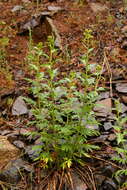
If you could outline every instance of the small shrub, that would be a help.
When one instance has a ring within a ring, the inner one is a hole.
[[[99,148],[97,146],[88,143],[88,137],[94,136],[100,133],[96,130],[88,128],[87,126],[99,124],[96,120],[94,115],[93,108],[97,99],[99,89],[96,85],[96,79],[99,75],[99,72],[95,73],[94,76],[90,73],[90,67],[88,63],[89,59],[89,55],[93,49],[91,49],[80,59],[85,66],[86,70],[84,73],[71,71],[68,75],[61,79],[59,79],[59,69],[55,68],[55,64],[57,61],[57,50],[54,45],[54,39],[50,36],[48,39],[49,56],[43,52],[42,42],[36,46],[30,45],[30,51],[27,58],[30,68],[33,72],[34,76],[34,79],[27,79],[31,84],[30,92],[33,94],[34,98],[24,98],[31,107],[31,111],[34,117],[34,121],[30,121],[29,125],[33,125],[36,126],[37,130],[31,133],[34,136],[40,136],[41,145],[36,145],[34,148],[38,151],[39,155],[36,160],[40,160],[43,167],[54,167],[57,169],[63,169],[70,168],[74,162],[82,163],[81,157],[90,157],[89,152]],[[41,63],[42,57],[46,58],[45,59],[45,63]]]
[[[114,126],[114,131],[116,135],[117,147],[115,147],[116,155],[111,159],[118,163],[121,167],[121,169],[116,172],[115,175],[115,176],[119,176],[124,175],[122,176],[127,176],[127,142],[126,144],[127,140],[127,128],[124,127],[124,125],[127,121],[127,117],[121,117],[122,110],[122,106],[119,101],[115,101],[116,109],[115,107],[116,113],[116,118],[115,116],[116,124]],[[126,186],[127,188],[127,182],[126,182],[121,186]]]

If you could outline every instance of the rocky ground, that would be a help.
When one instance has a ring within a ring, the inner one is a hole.
[[[120,101],[122,105],[122,110],[121,117],[127,117],[127,78],[126,74],[127,60],[127,4],[121,0],[114,1],[108,0],[78,0],[62,0],[52,1],[44,0],[37,5],[36,1],[24,0],[9,0],[0,2],[0,38],[5,40],[0,40],[0,50],[6,53],[6,60],[3,65],[3,55],[0,55],[0,79],[1,83],[0,88],[0,189],[27,189],[38,189],[38,176],[39,168],[35,169],[35,165],[33,161],[37,156],[37,152],[32,149],[33,145],[39,144],[38,139],[32,139],[31,136],[25,138],[24,134],[34,130],[34,128],[28,128],[27,124],[30,117],[29,109],[21,96],[26,96],[28,93],[28,85],[25,80],[29,73],[25,60],[28,51],[29,37],[29,26],[33,32],[33,39],[35,43],[46,41],[48,35],[54,34],[56,41],[56,45],[63,54],[68,54],[65,61],[58,65],[61,73],[65,73],[71,70],[82,70],[83,67],[78,58],[84,53],[84,49],[82,41],[84,29],[91,29],[93,37],[91,45],[94,47],[93,53],[90,59],[90,64],[99,64],[104,66],[102,75],[105,79],[101,82],[105,88],[105,92],[100,93],[98,103],[104,106],[95,108],[96,116],[101,123],[101,126],[93,126],[96,130],[100,131],[101,135],[93,140],[103,147],[96,155],[94,160],[89,160],[92,166],[93,170],[95,185],[94,189],[105,190],[116,190],[120,189],[117,180],[111,176],[118,169],[117,164],[110,161],[114,153],[113,148],[116,142],[116,136],[113,129],[114,119],[114,113],[111,111],[114,106],[114,100],[116,99]],[[74,174],[74,186],[75,190],[88,190],[87,186]],[[119,179],[121,184],[126,181],[125,176]],[[34,183],[32,180],[33,172],[35,176]],[[123,127],[127,128],[126,122]]]

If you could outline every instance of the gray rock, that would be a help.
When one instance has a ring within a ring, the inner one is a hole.
[[[14,160],[9,163],[4,169],[0,171],[0,180],[11,184],[16,184],[20,181],[21,177],[21,170],[23,170],[23,169],[28,172],[32,172],[33,170],[31,166],[26,162],[21,159],[16,159],[18,160]]]
[[[12,12],[14,12],[21,11],[24,7],[20,5],[16,5],[16,7],[15,5],[11,11]]]
[[[116,90],[121,93],[127,93],[127,83],[117,83],[116,86]]]
[[[11,130],[3,130],[5,131],[0,131],[0,134],[3,136],[5,136],[11,133]]]
[[[86,128],[93,130],[99,130],[99,126],[97,125],[86,125]]]
[[[55,38],[55,46],[61,50],[62,51],[63,50],[61,38],[57,29],[55,25],[56,24],[54,24],[52,19],[48,17],[46,17],[46,21],[47,31],[49,34],[54,34]]]
[[[114,182],[112,179],[108,178],[104,181],[103,185],[103,189],[112,190],[117,190],[118,188],[118,187]]]
[[[112,177],[113,173],[114,174],[116,170],[116,168],[115,168],[111,165],[107,165],[103,168],[103,172],[105,176]]]
[[[95,173],[94,179],[95,177],[95,181],[98,187],[102,187],[101,186],[106,177],[102,175],[96,174]],[[98,189],[100,190],[100,188]],[[107,190],[108,190],[108,189],[107,188]]]
[[[124,105],[126,104],[120,103],[120,113],[122,113],[122,114],[126,112],[127,110],[127,106]]]
[[[111,114],[112,104],[111,98],[108,98],[97,102],[97,106],[94,107],[95,114],[98,116],[105,117],[106,117]]]
[[[38,159],[39,153],[41,150],[39,147],[37,150],[32,149],[36,146],[38,145],[33,146],[35,145],[30,145],[29,147],[28,145],[25,149],[25,154],[28,156],[31,161],[34,161],[37,157]]]
[[[31,18],[30,20],[20,27],[20,32],[21,30],[20,34],[21,33],[28,31],[30,30],[28,29],[32,29],[39,25],[39,23],[35,18]]]
[[[104,142],[108,137],[108,135],[101,135],[95,139],[97,140],[95,141],[102,142],[100,141]]]
[[[53,11],[57,12],[63,10],[63,8],[58,6],[49,6],[47,7],[49,11]]]
[[[73,185],[74,188],[72,189],[76,190],[87,190],[88,189],[87,185],[83,182],[84,181],[80,179],[79,176],[73,173],[72,177]],[[72,190],[70,188],[66,188],[70,190]]]
[[[98,100],[106,99],[110,97],[110,92],[108,91],[106,92],[101,92],[99,95],[99,96]]]
[[[7,136],[7,140],[11,143],[12,143],[19,138],[18,137],[18,136],[12,133],[7,135],[5,136]]]
[[[28,112],[28,110],[25,102],[21,96],[19,96],[15,101],[12,107],[12,115],[16,115],[17,116],[21,115],[29,113]]]
[[[108,121],[114,121],[115,119],[115,117],[116,115],[112,113],[107,117]]]
[[[21,149],[25,147],[24,142],[20,141],[21,140],[17,140],[12,143],[16,146],[16,147]]]
[[[105,121],[104,126],[105,131],[107,131],[111,129],[112,129],[112,123],[110,122],[106,122]]]
[[[108,10],[108,7],[105,5],[103,5],[99,3],[89,3],[89,5],[93,12],[96,13],[102,12]]]

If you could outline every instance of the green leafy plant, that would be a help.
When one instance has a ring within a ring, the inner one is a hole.
[[[37,145],[34,147],[37,151],[39,156],[35,159],[40,161],[44,167],[54,167],[58,169],[63,169],[70,168],[74,162],[78,162],[83,164],[81,158],[90,156],[89,152],[99,148],[93,144],[88,144],[88,137],[94,136],[100,133],[96,130],[92,129],[88,126],[98,125],[93,110],[94,105],[95,107],[95,102],[98,96],[98,90],[99,90],[95,84],[96,82],[97,72],[94,78],[89,71],[89,53],[93,50],[89,50],[89,52],[80,59],[85,66],[87,70],[83,73],[71,71],[67,76],[59,80],[60,74],[57,68],[55,68],[55,64],[57,61],[57,50],[54,45],[54,38],[50,36],[47,43],[49,50],[49,55],[44,53],[43,50],[42,43],[40,43],[36,46],[31,46],[30,51],[27,58],[30,68],[33,72],[34,76],[34,79],[27,79],[31,84],[30,90],[33,95],[33,99],[29,98],[24,98],[31,107],[31,112],[34,117],[34,121],[30,121],[28,125],[32,125],[36,126],[37,130],[30,133],[34,136],[39,136],[42,145]],[[46,61],[42,63],[42,58]],[[80,88],[78,87],[80,84]]]
[[[84,33],[83,34],[83,42],[84,46],[88,49],[92,47],[93,47],[93,38],[94,38],[92,34],[92,30],[90,29],[85,29]]]
[[[115,147],[116,154],[117,155],[112,158],[112,159],[118,163],[120,164],[121,168],[121,169],[116,172],[115,175],[116,176],[122,175],[127,176],[127,142],[126,144],[127,140],[127,128],[125,127],[124,126],[127,121],[127,117],[121,117],[122,110],[122,106],[119,101],[115,101],[116,118],[115,116],[116,124],[114,126],[114,131],[116,135],[117,147]],[[123,185],[123,186],[127,186],[127,182],[126,181]]]

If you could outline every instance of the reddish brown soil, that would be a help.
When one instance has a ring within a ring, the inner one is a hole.
[[[25,10],[13,13],[11,12],[12,8],[16,5],[21,5],[24,3],[20,0],[9,0],[11,1],[0,2],[0,12],[2,13],[0,16],[1,21],[6,23],[2,28],[0,32],[0,37],[5,37],[5,36],[9,38],[9,44],[6,48],[7,53],[7,57],[9,68],[7,72],[6,69],[0,73],[1,88],[0,91],[2,97],[8,89],[13,89],[19,87],[23,87],[22,81],[27,73],[27,66],[25,63],[25,59],[28,50],[29,38],[28,34],[17,35],[18,30],[18,26],[21,25],[30,19],[32,15],[43,11],[47,11],[48,5],[61,6],[64,10],[57,13],[52,17],[53,21],[57,28],[61,37],[63,46],[64,52],[71,52],[70,59],[65,59],[59,66],[63,72],[70,69],[79,70],[82,65],[79,61],[79,57],[86,52],[82,42],[83,36],[83,32],[87,29],[91,29],[93,33],[94,38],[93,43],[94,50],[90,61],[93,62],[102,63],[104,60],[104,51],[107,56],[107,59],[114,75],[121,75],[126,80],[127,51],[121,48],[121,44],[120,37],[123,41],[123,37],[121,33],[121,28],[126,25],[126,11],[122,1],[105,1],[105,5],[109,8],[104,11],[97,13],[93,12],[90,7],[90,3],[95,2],[95,3],[99,2],[104,5],[104,3],[102,0],[98,1],[88,1],[81,5],[72,0],[72,1],[65,0],[61,1],[57,1],[50,2],[47,0],[39,4],[38,10],[35,3],[30,3],[26,5]],[[33,38],[36,43],[42,38],[39,39],[40,33],[44,31],[41,31],[35,29]],[[111,51],[115,48],[119,50],[114,56]],[[15,80],[17,74],[20,70],[23,74]],[[120,15],[119,17],[116,17],[116,13]],[[6,76],[10,74],[10,78]],[[109,75],[107,71],[108,79]],[[107,69],[105,67],[105,72]]]

